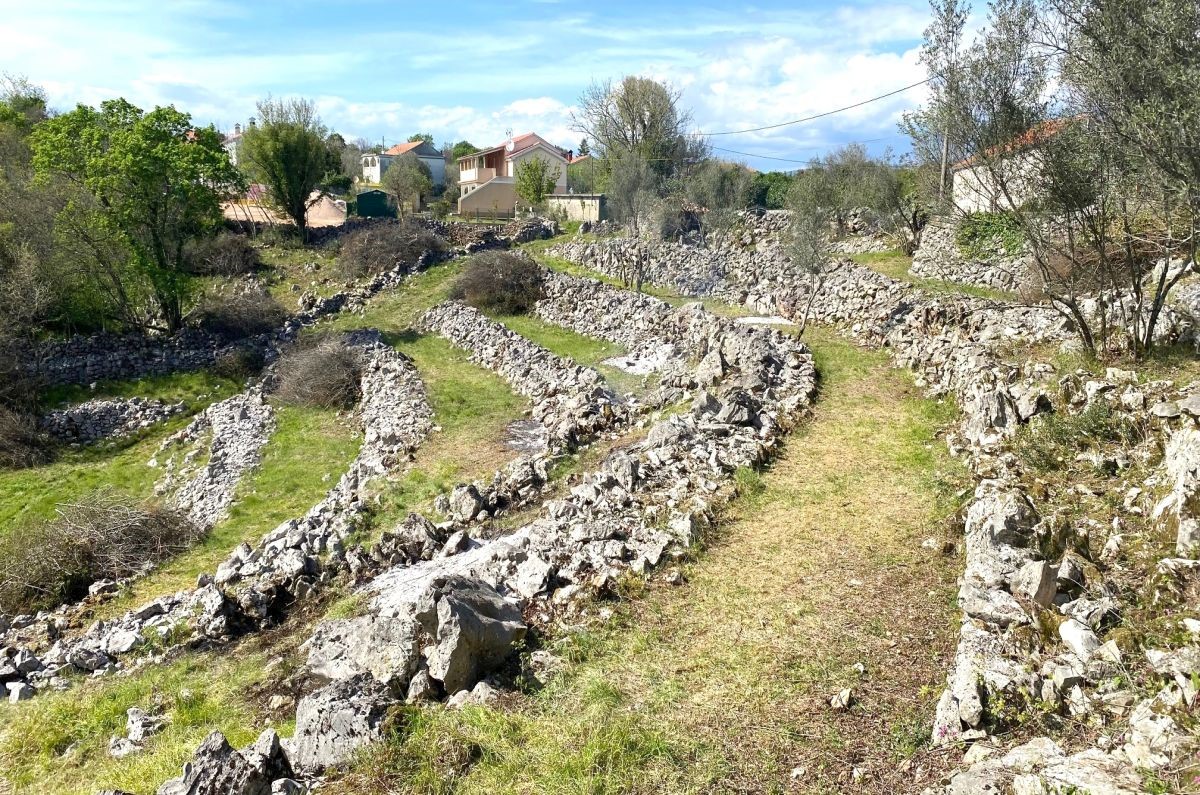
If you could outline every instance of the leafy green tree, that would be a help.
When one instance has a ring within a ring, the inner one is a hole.
[[[766,209],[782,209],[785,205],[788,192],[794,180],[794,174],[782,172],[760,172],[753,175],[751,189],[751,196],[754,205]]]
[[[530,156],[518,163],[515,172],[515,191],[518,197],[528,208],[538,208],[542,206],[547,196],[553,193],[561,172],[557,166],[552,168],[548,160],[535,156]]]
[[[429,166],[412,152],[408,152],[395,159],[385,172],[381,180],[381,188],[395,198],[399,212],[404,215],[408,204],[412,204],[414,210],[419,208],[422,200],[432,190],[432,175]]]
[[[413,142],[422,141],[430,145],[434,145],[434,136],[429,133],[416,133],[409,136],[407,140],[409,142]]]
[[[455,160],[480,151],[478,147],[465,140],[460,140],[452,146],[451,153],[452,158]]]
[[[79,191],[69,200],[59,219],[77,234],[92,257],[93,273],[116,298],[122,320],[130,325],[174,331],[182,326],[189,281],[185,265],[185,249],[191,241],[212,233],[222,222],[221,199],[226,192],[242,183],[213,128],[194,128],[190,116],[167,106],[146,113],[122,99],[104,101],[98,110],[81,104],[73,111],[41,122],[30,135],[34,169],[40,182],[62,177]],[[156,312],[148,313],[134,299],[140,281],[147,287]],[[127,251],[128,262],[116,258]]]
[[[590,155],[591,153],[590,145],[588,139],[585,137],[581,139],[578,151],[579,157],[585,157]]]
[[[267,99],[257,102],[259,123],[248,128],[243,135],[239,158],[251,179],[266,186],[271,204],[293,221],[303,237],[307,238],[307,215],[309,208],[321,198],[321,188],[331,170],[329,149],[326,145],[327,130],[321,122],[312,101],[301,99]]]

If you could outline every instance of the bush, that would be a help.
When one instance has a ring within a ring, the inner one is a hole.
[[[529,312],[537,301],[543,297],[543,274],[541,268],[535,261],[522,255],[501,251],[485,251],[472,257],[454,286],[450,297],[461,300],[482,311],[501,314],[523,314]]]
[[[49,521],[19,526],[0,538],[0,612],[13,614],[46,608],[85,596],[89,585],[98,580],[127,577],[190,547],[202,534],[198,528],[179,514],[155,505],[129,505],[111,492],[103,491],[80,503],[59,506],[57,518]]]
[[[956,243],[961,253],[970,258],[984,260],[991,258],[999,251],[1009,256],[1019,255],[1024,249],[1026,239],[1024,231],[1018,218],[1012,212],[973,212],[965,215],[961,221],[956,233]]]
[[[1145,438],[1147,430],[1143,425],[1114,410],[1104,400],[1096,400],[1077,414],[1058,412],[1037,417],[1019,432],[1015,440],[1014,449],[1018,457],[1031,469],[1046,472],[1069,468],[1079,453],[1097,449],[1106,444],[1135,445]]]
[[[262,352],[252,347],[242,346],[224,352],[218,355],[211,369],[215,375],[226,378],[241,380],[256,376],[261,372],[265,364]]]
[[[49,438],[38,431],[34,418],[30,415],[0,406],[0,469],[9,469],[24,468],[44,463],[52,458],[52,447]]]
[[[229,338],[240,338],[272,331],[279,327],[288,317],[288,311],[264,290],[255,289],[232,294],[218,293],[207,294],[193,313],[193,320],[201,328]]]
[[[353,231],[344,237],[339,258],[339,269],[344,279],[355,279],[388,271],[400,265],[415,265],[426,251],[438,256],[449,248],[445,240],[411,219],[402,222],[377,224]]]
[[[215,276],[228,276],[245,274],[254,270],[261,264],[258,252],[245,236],[232,233],[222,233],[215,236],[198,240],[189,247],[186,259],[188,271],[196,275]]]
[[[348,346],[342,338],[329,337],[298,344],[282,356],[277,364],[274,393],[279,400],[290,404],[343,409],[352,407],[359,400],[362,362],[359,352]]]

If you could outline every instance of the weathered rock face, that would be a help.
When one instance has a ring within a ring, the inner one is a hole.
[[[272,730],[266,730],[253,745],[240,751],[234,750],[220,731],[214,731],[202,743],[191,760],[185,765],[183,775],[165,783],[157,790],[157,795],[271,795],[273,782],[278,779],[285,779],[291,777],[291,767],[283,751],[277,734]]]
[[[1176,554],[1181,557],[1195,558],[1200,556],[1200,428],[1185,428],[1172,433],[1167,442],[1164,457],[1164,466],[1171,485],[1171,492],[1154,507],[1153,517],[1166,525],[1168,530],[1173,530],[1176,538]]]
[[[446,693],[451,694],[471,687],[486,673],[498,666],[525,635],[526,627],[516,604],[504,598],[487,583],[455,575],[435,579],[417,607],[415,618],[434,642],[426,651],[429,675],[442,684]]]
[[[182,403],[169,404],[156,400],[135,397],[127,399],[122,398],[96,399],[65,408],[52,411],[40,418],[39,425],[42,430],[58,440],[70,443],[87,443],[109,438],[128,436],[186,411],[186,406]]]
[[[360,748],[380,739],[387,710],[396,700],[389,689],[366,674],[360,674],[348,679],[335,682],[305,697],[297,709],[295,734],[287,743],[288,756],[294,769],[303,774],[316,774],[328,767],[346,761]]]
[[[180,448],[189,450],[183,456],[169,455],[164,465],[165,473],[156,486],[156,493],[168,496],[168,500],[200,528],[210,528],[226,517],[242,479],[260,463],[263,449],[274,429],[274,411],[264,400],[260,389],[255,388],[209,406],[186,427],[163,442],[151,465],[158,465],[158,457]],[[191,463],[206,442],[208,447],[207,461],[197,469]]]

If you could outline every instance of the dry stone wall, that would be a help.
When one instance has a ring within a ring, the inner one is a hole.
[[[218,568],[214,576],[202,575],[197,588],[156,599],[113,620],[97,622],[81,632],[71,625],[75,608],[65,606],[54,612],[0,620],[0,646],[8,658],[22,660],[22,666],[0,664],[0,681],[27,698],[43,687],[69,687],[68,673],[102,674],[160,659],[139,654],[152,636],[171,644],[220,644],[238,633],[274,622],[291,603],[307,598],[345,565],[344,542],[364,509],[370,483],[402,466],[432,429],[432,413],[423,385],[411,361],[382,341],[378,332],[364,331],[349,335],[348,342],[363,355],[362,399],[358,412],[364,435],[361,451],[334,487],[303,517],[286,521],[254,545],[242,544]],[[257,393],[238,396],[243,403],[226,401],[218,416],[257,413]]]
[[[672,559],[695,541],[715,506],[732,493],[731,478],[739,467],[759,465],[772,454],[785,430],[802,417],[815,390],[815,373],[808,350],[796,339],[768,329],[743,327],[694,307],[665,311],[693,373],[679,385],[694,397],[690,411],[657,421],[641,443],[611,454],[562,498],[549,501],[536,520],[497,538],[482,541],[413,515],[387,534],[374,551],[374,563],[391,558],[392,566],[360,562],[359,577],[379,571],[364,587],[371,601],[365,616],[322,622],[309,642],[308,675],[319,686],[298,704],[296,737],[284,746],[293,767],[309,777],[345,760],[360,747],[379,738],[385,708],[398,701],[448,698],[454,705],[485,699],[492,689],[486,676],[505,659],[531,621],[548,622],[554,612],[578,608],[588,595],[612,589],[623,571],[644,571]],[[611,288],[589,280],[575,280],[562,295],[593,291],[603,301]]]
[[[606,384],[598,372],[556,355],[488,318],[477,310],[460,302],[447,302],[431,308],[420,321],[421,327],[445,338],[454,346],[469,352],[472,361],[499,374],[514,390],[532,401],[532,419],[544,427],[548,437],[548,446],[572,448],[605,428],[628,420],[630,409]]]
[[[1031,258],[1025,253],[1013,255],[1006,251],[1003,241],[997,239],[984,246],[983,258],[967,256],[960,248],[957,242],[960,220],[955,217],[934,217],[922,232],[921,243],[914,255],[910,271],[916,276],[1013,292],[1033,286],[1035,281]]]
[[[136,397],[130,398],[93,399],[62,409],[52,410],[39,419],[39,428],[54,438],[65,443],[88,443],[110,438],[129,436],[185,412],[187,407],[181,402],[170,404],[157,400]]]
[[[954,395],[963,411],[962,427],[951,439],[952,450],[966,457],[979,485],[966,511],[966,566],[958,594],[963,616],[955,662],[935,717],[935,743],[976,742],[944,792],[1054,791],[1067,787],[1116,793],[1142,791],[1139,770],[1177,764],[1190,744],[1171,712],[1192,701],[1187,676],[1200,674],[1196,640],[1147,652],[1146,658],[1162,689],[1149,697],[1119,686],[1130,663],[1113,640],[1101,640],[1120,604],[1103,575],[1085,577],[1050,507],[1043,517],[1006,448],[1022,423],[1051,409],[1077,413],[1098,399],[1144,423],[1148,414],[1169,422],[1189,422],[1190,390],[1170,397],[1161,383],[1133,389],[1118,372],[1108,379],[1054,384],[1054,367],[1028,362],[1021,366],[1004,362],[1004,353],[1033,341],[1069,341],[1070,329],[1049,309],[928,295],[864,268],[845,263],[813,306],[815,316],[867,344],[885,346],[898,364],[916,371],[919,381],[936,393]],[[708,253],[669,252],[651,263],[652,281],[666,287],[701,286],[700,295],[713,295],[787,317],[808,303],[807,285],[789,273],[783,260],[760,240],[752,257],[736,253],[727,260],[723,279]],[[1106,745],[1071,755],[1046,737],[996,757],[988,740],[992,731],[1005,728],[997,705],[1030,702],[1111,726]],[[1187,429],[1167,428],[1165,478],[1153,474],[1145,486],[1148,493],[1161,478],[1171,485],[1154,514],[1178,540],[1176,554],[1194,554],[1196,470],[1193,434]],[[558,255],[610,274],[620,267],[622,243],[559,246]],[[1182,557],[1162,560],[1157,572],[1185,588],[1179,581],[1200,571],[1197,561]],[[1045,610],[1056,611],[1059,641],[1043,645],[1033,628],[1045,624]],[[1053,400],[1065,383],[1070,397]]]
[[[165,456],[164,474],[155,487],[156,494],[164,496],[199,528],[208,529],[227,517],[242,479],[260,464],[263,449],[275,427],[273,410],[263,398],[260,386],[210,405],[187,426],[163,441],[150,466],[160,466],[159,458]],[[198,458],[204,460],[198,466],[195,462]]]

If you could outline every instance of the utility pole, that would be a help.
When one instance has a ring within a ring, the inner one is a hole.
[[[939,190],[939,200],[944,200],[945,191],[947,179],[949,131],[947,127],[943,129],[943,138],[941,152],[941,160]]]

